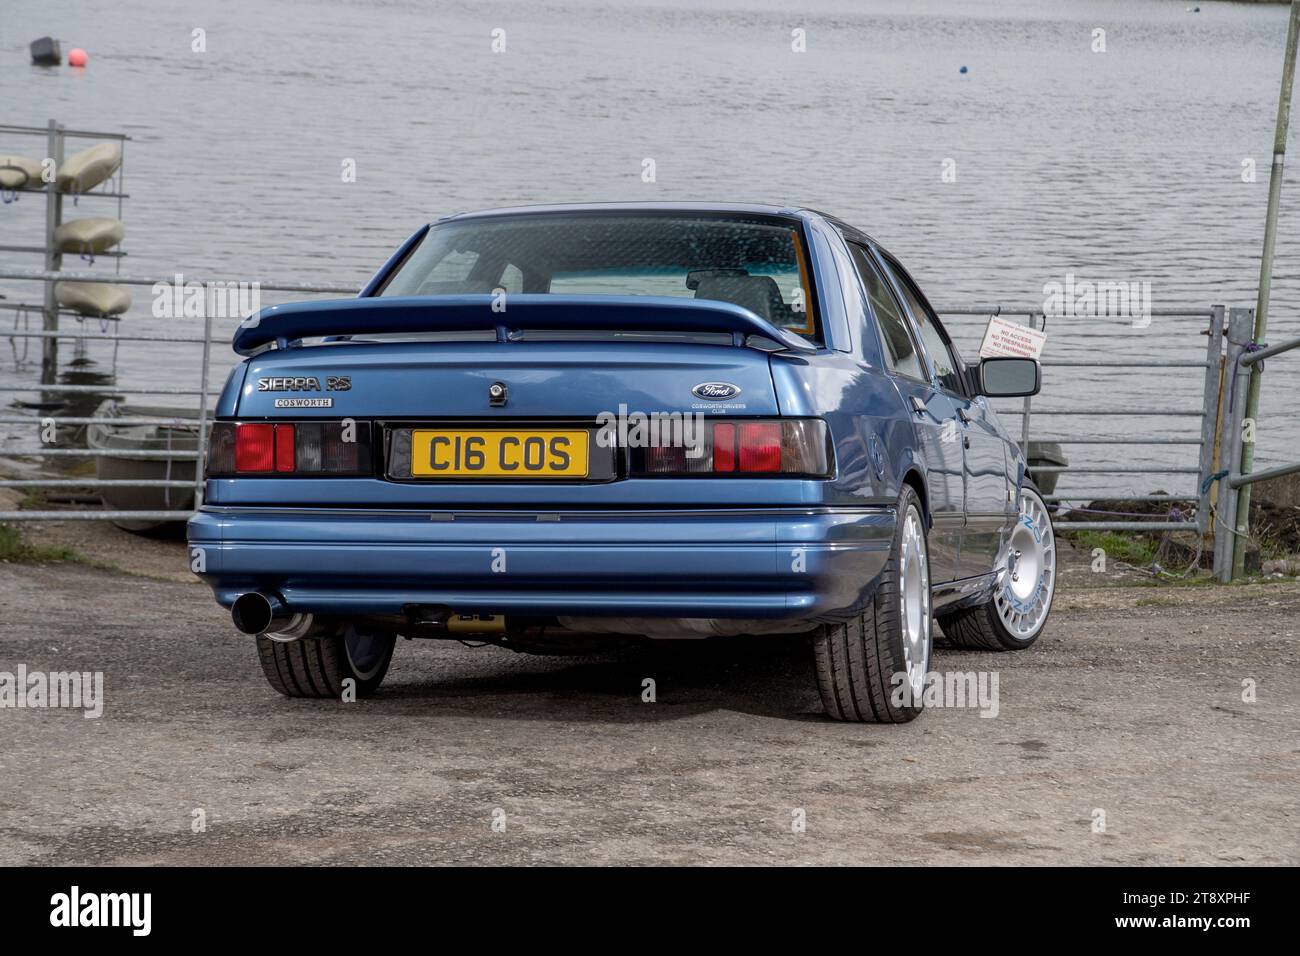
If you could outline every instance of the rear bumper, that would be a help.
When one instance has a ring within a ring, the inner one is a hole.
[[[293,611],[335,615],[401,614],[408,605],[443,605],[455,612],[536,615],[741,618],[800,621],[841,619],[869,600],[888,555],[895,522],[894,510],[810,508],[564,512],[418,512],[206,507],[188,523],[190,547],[202,550],[200,577],[212,587],[219,603],[228,607],[238,595],[251,590],[276,591]]]

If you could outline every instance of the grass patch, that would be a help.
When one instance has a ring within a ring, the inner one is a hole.
[[[24,542],[17,529],[10,525],[0,523],[0,561],[23,563],[35,563],[59,561],[79,561],[81,556],[69,548],[33,546]]]
[[[1261,560],[1271,560],[1288,558],[1292,556],[1292,551],[1288,544],[1272,534],[1272,528],[1266,528],[1257,534]]]
[[[1124,534],[1119,532],[1083,530],[1070,533],[1066,524],[1056,526],[1057,534],[1068,534],[1077,547],[1090,553],[1099,548],[1105,552],[1107,560],[1116,560],[1142,567],[1150,567],[1155,558],[1156,548],[1153,542],[1143,534]]]

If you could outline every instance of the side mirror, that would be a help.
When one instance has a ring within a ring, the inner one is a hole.
[[[1041,367],[1036,359],[1016,357],[992,357],[981,360],[979,367],[979,394],[991,397],[1017,397],[1034,395],[1039,392],[1041,384]]]

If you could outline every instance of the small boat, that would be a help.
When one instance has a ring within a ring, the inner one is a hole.
[[[55,297],[60,307],[67,308],[88,317],[109,317],[119,315],[128,310],[132,300],[129,292],[124,287],[102,283],[80,282],[58,282],[55,286]]]
[[[120,167],[122,160],[122,146],[117,143],[101,143],[64,160],[57,172],[57,184],[60,191],[75,194],[85,193],[104,182]]]
[[[25,157],[13,155],[0,155],[0,188],[11,191],[21,189],[41,189],[45,186],[41,179],[41,167],[39,163]]]
[[[116,399],[108,399],[98,406],[93,417],[118,419],[121,423],[88,425],[86,433],[86,447],[101,451],[168,451],[193,454],[199,448],[199,422],[197,409],[125,404]],[[99,489],[104,507],[113,510],[190,512],[194,507],[195,460],[183,457],[154,459],[119,457],[108,454],[96,456],[96,477],[100,479],[133,480],[177,480],[191,483],[187,488],[149,487],[115,487]],[[112,523],[125,530],[140,534],[179,533],[186,527],[182,521],[120,520]],[[161,425],[142,423],[141,419],[176,419],[175,424]]]
[[[104,252],[119,244],[124,238],[125,227],[121,220],[110,218],[85,218],[66,222],[56,227],[54,233],[55,243],[61,251],[79,254]]]
[[[60,41],[51,37],[45,36],[30,42],[29,48],[33,64],[43,66],[59,66],[62,61],[62,55]]]

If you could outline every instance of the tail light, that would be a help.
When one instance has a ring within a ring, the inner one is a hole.
[[[702,442],[695,448],[666,444],[630,449],[630,473],[635,476],[684,475],[736,476],[743,477],[768,475],[826,478],[832,474],[832,458],[825,422],[813,419],[758,420],[754,419],[709,419],[705,424]]]
[[[273,470],[274,454],[274,428],[273,424],[248,423],[235,426],[234,454],[235,472],[269,472]]]
[[[742,423],[739,427],[738,445],[740,472],[778,472],[782,471],[783,457],[782,427],[780,423],[766,422]],[[796,467],[795,471],[803,471],[802,467]],[[794,464],[803,465],[799,460]]]
[[[264,422],[214,422],[209,434],[206,473],[208,477],[259,476],[371,475],[371,423],[347,420],[335,422],[268,423]]]

